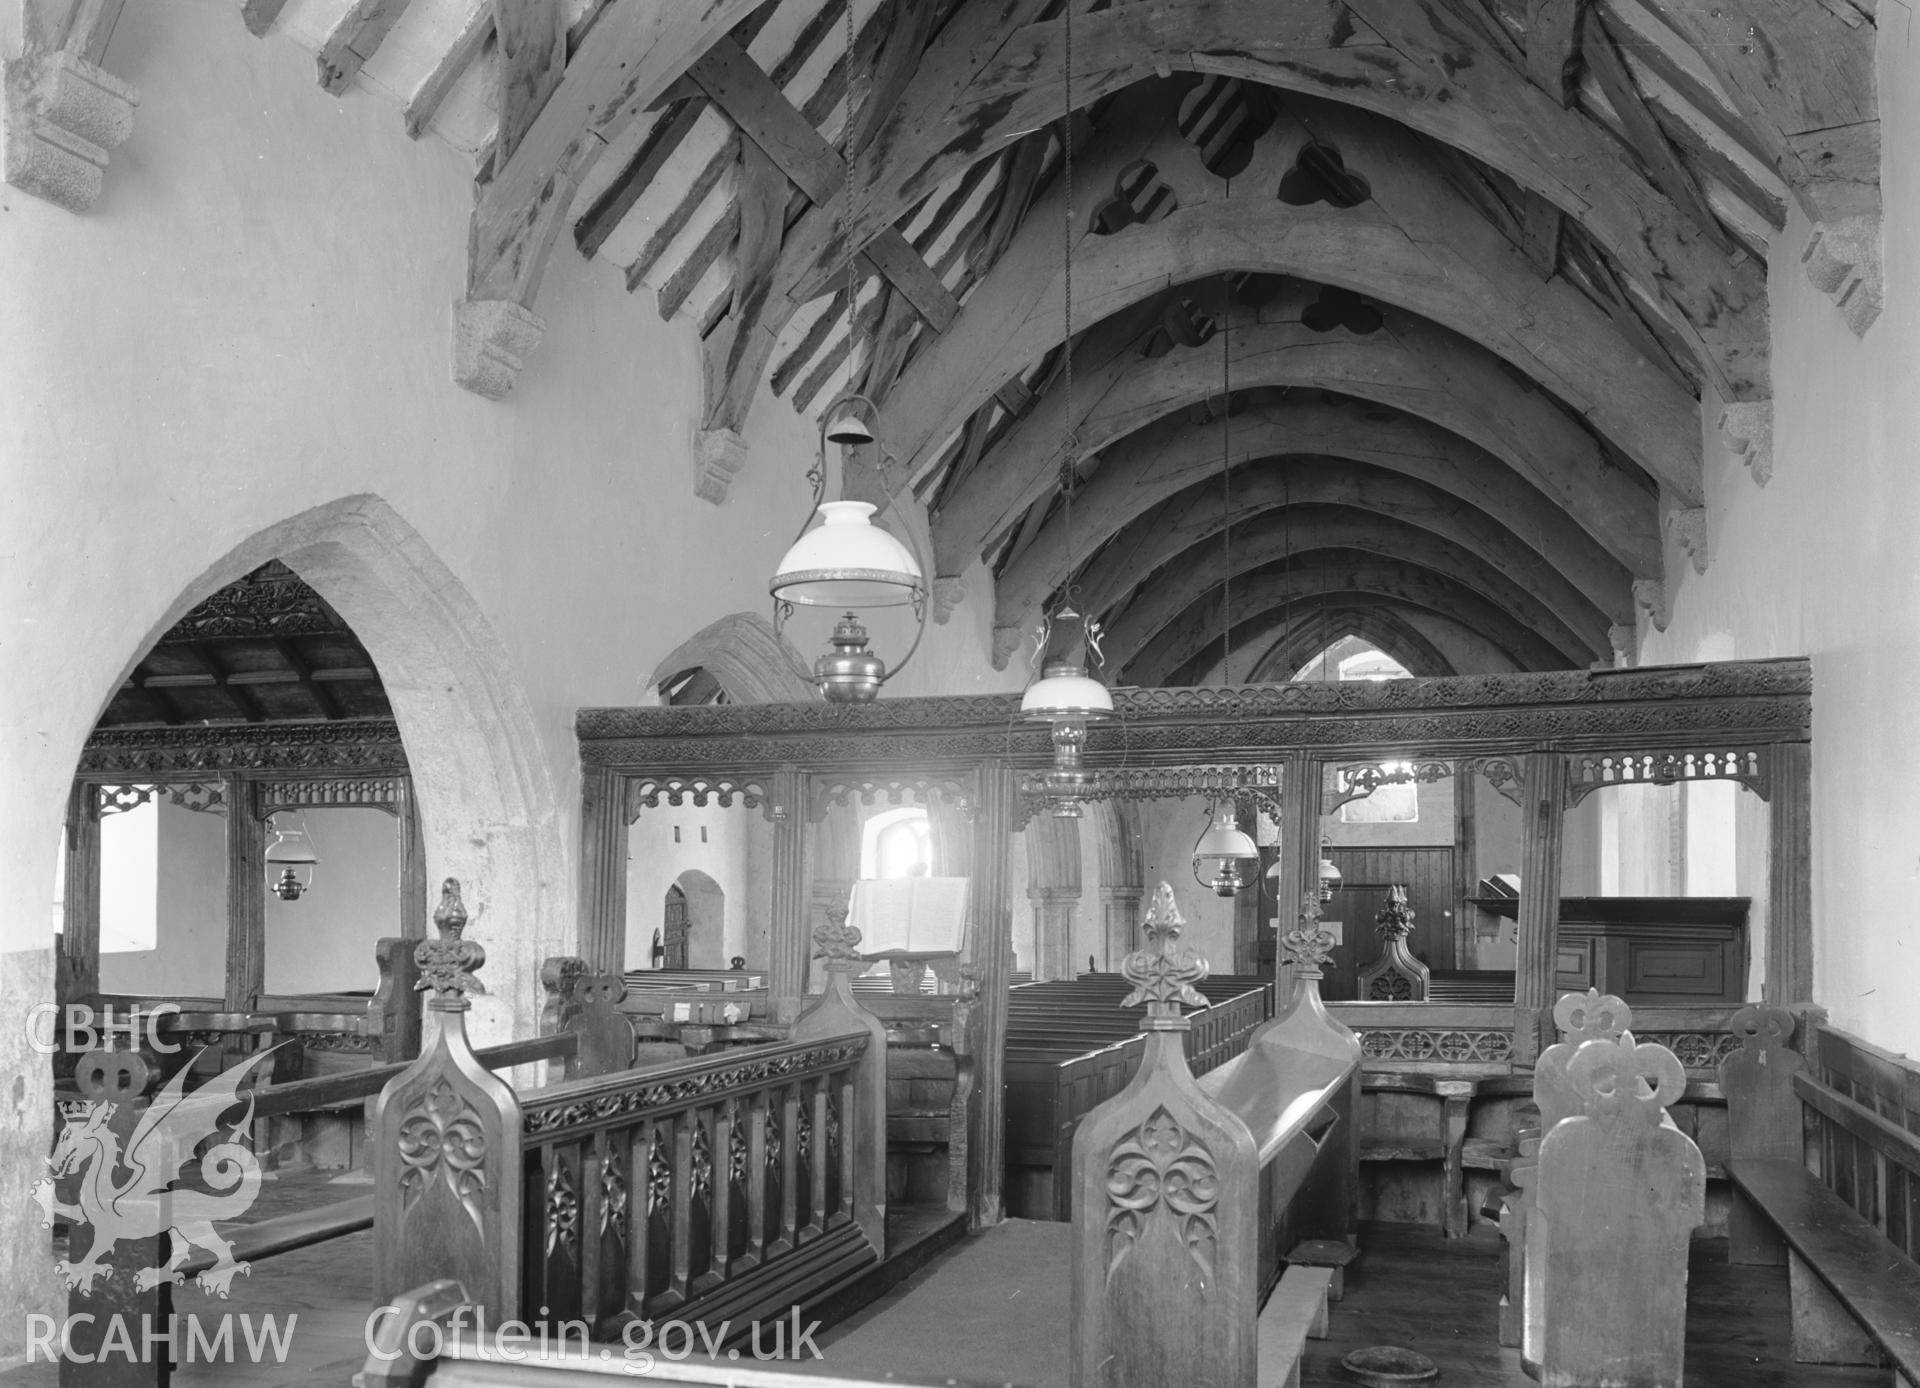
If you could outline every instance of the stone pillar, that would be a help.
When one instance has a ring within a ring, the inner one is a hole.
[[[809,828],[803,809],[806,777],[795,770],[781,770],[772,777],[773,803],[786,812],[775,822],[773,839],[769,955],[769,1000],[775,1022],[788,1025],[798,1017],[806,990],[810,956],[809,889],[805,839]]]
[[[1143,887],[1137,884],[1126,886],[1102,886],[1101,891],[1103,922],[1103,936],[1107,951],[1106,965],[1109,971],[1117,971],[1121,962],[1139,937],[1142,918],[1141,904],[1145,895]]]
[[[1769,923],[1765,951],[1765,999],[1774,1005],[1787,1009],[1813,1000],[1811,901],[1810,743],[1776,744],[1770,751],[1771,764],[1769,814]]]
[[[1538,751],[1526,755],[1521,799],[1523,843],[1515,984],[1515,1026],[1513,1062],[1530,1066],[1551,1036],[1564,822],[1566,802],[1566,756],[1559,751]]]
[[[1076,976],[1079,967],[1073,951],[1074,926],[1080,894],[1078,885],[1070,887],[1030,887],[1026,895],[1033,908],[1037,959],[1035,974],[1040,981],[1070,980]]]
[[[968,1136],[970,1225],[998,1224],[1003,1215],[1004,1144],[1005,1131],[1004,1060],[1007,1020],[1007,993],[1013,958],[1010,907],[1008,899],[1010,842],[1017,791],[1015,777],[1005,761],[983,762],[978,772],[973,864],[974,928],[969,942],[970,964],[980,975],[980,993],[976,1018],[980,1040],[976,1064],[977,1100],[971,1110]]]
[[[227,974],[223,1000],[228,1011],[253,1011],[264,988],[264,945],[266,828],[259,814],[255,783],[231,773],[223,779],[224,796],[230,810],[226,820],[227,871]]]

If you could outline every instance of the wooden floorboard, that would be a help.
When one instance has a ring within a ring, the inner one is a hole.
[[[1516,1351],[1498,1349],[1499,1240],[1490,1227],[1479,1224],[1468,1238],[1449,1240],[1425,1227],[1372,1225],[1362,1231],[1362,1256],[1346,1271],[1346,1295],[1333,1306],[1329,1339],[1309,1342],[1303,1369],[1303,1388],[1351,1384],[1337,1366],[1352,1349],[1383,1343],[1417,1348],[1441,1365],[1441,1382],[1488,1388],[1521,1388],[1532,1383],[1521,1370]],[[284,1363],[185,1364],[174,1375],[179,1388],[343,1388],[361,1361],[372,1260],[371,1233],[259,1261],[225,1302],[208,1299],[192,1287],[179,1289],[177,1308],[181,1313],[299,1316]],[[1885,1388],[1887,1370],[1796,1365],[1788,1357],[1789,1318],[1786,1269],[1728,1265],[1723,1242],[1697,1242],[1690,1270],[1686,1380],[1690,1388],[1843,1388],[1844,1384]],[[816,1368],[833,1371],[835,1339],[858,1340],[862,1327],[887,1322],[885,1334],[909,1341],[918,1333],[884,1309],[964,1255],[971,1240],[941,1255],[872,1308],[819,1338],[825,1358]],[[365,1185],[340,1185],[312,1173],[267,1182],[253,1212],[261,1219],[362,1193]],[[1047,1333],[1060,1343],[1026,1346],[1034,1373],[1020,1374],[1013,1363],[998,1366],[1006,1379],[1041,1387],[1061,1380],[1064,1324]],[[918,1236],[941,1238],[948,1232],[938,1213],[890,1210],[890,1241],[897,1247]],[[947,1338],[958,1346],[990,1339],[1004,1347],[1015,1319],[1002,1311]],[[0,1374],[0,1388],[56,1388],[57,1365],[40,1363]],[[978,1377],[967,1363],[951,1362],[939,1367],[962,1378]]]

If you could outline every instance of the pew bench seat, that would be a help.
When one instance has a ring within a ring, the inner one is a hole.
[[[1256,1321],[1257,1345],[1257,1388],[1301,1388],[1301,1364],[1307,1339],[1324,1339],[1328,1336],[1329,1304],[1334,1267],[1289,1266]]]
[[[1778,1231],[1790,1251],[1818,1281],[1818,1287],[1793,1286],[1795,1359],[1803,1359],[1803,1349],[1813,1354],[1832,1352],[1820,1346],[1831,1334],[1831,1307],[1822,1300],[1825,1293],[1896,1367],[1900,1388],[1920,1388],[1920,1265],[1900,1252],[1884,1235],[1797,1162],[1775,1159],[1735,1158],[1729,1165],[1733,1184]],[[1804,1362],[1842,1362],[1828,1358]]]

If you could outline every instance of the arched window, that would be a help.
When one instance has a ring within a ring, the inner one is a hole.
[[[931,822],[926,809],[918,807],[905,807],[874,814],[862,825],[861,874],[863,878],[896,878],[928,874],[931,870]]]
[[[1411,677],[1411,672],[1393,658],[1360,636],[1347,635],[1334,642],[1305,665],[1293,678],[1302,681],[1341,680],[1385,680]]]

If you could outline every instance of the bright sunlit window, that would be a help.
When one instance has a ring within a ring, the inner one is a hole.
[[[159,806],[152,798],[130,810],[104,815],[100,825],[100,949],[102,953],[150,951],[157,947],[158,848]]]
[[[925,808],[904,807],[875,814],[864,823],[862,835],[861,873],[863,878],[899,878],[929,873],[931,869],[931,824]]]

